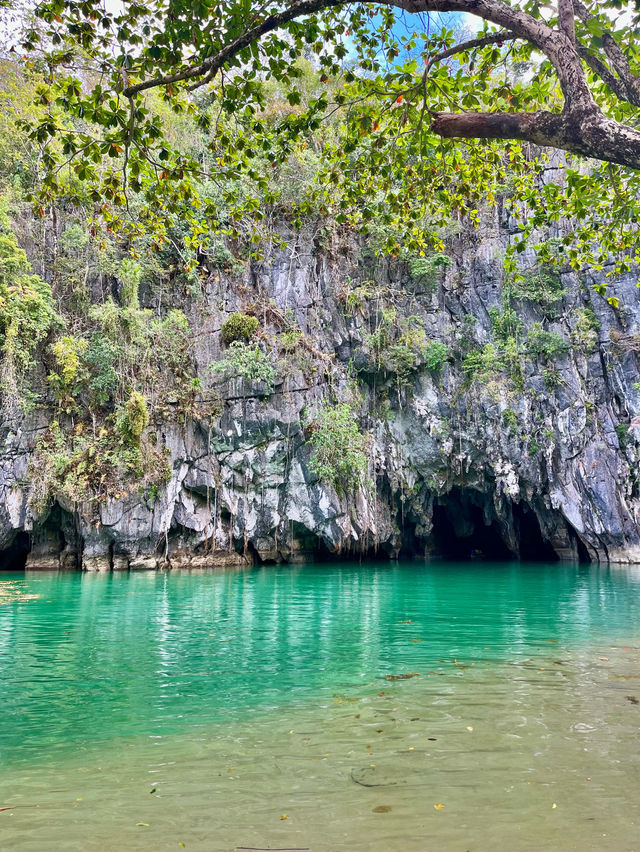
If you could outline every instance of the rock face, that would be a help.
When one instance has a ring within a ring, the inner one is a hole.
[[[413,262],[379,261],[348,236],[327,237],[326,228],[312,223],[286,235],[287,245],[235,278],[220,271],[207,274],[203,296],[181,305],[191,324],[196,374],[202,381],[202,401],[219,389],[221,414],[165,417],[154,432],[157,445],[170,461],[171,477],[149,499],[129,485],[118,498],[70,504],[54,494],[42,509],[34,508],[30,470],[35,442],[53,416],[46,408],[29,417],[7,419],[0,434],[0,567],[81,568],[88,571],[237,565],[355,555],[388,557],[469,556],[640,562],[639,418],[640,295],[633,274],[611,282],[607,295],[619,298],[619,309],[594,292],[591,279],[564,272],[540,283],[539,271],[526,273],[524,284],[506,284],[502,260],[510,232],[499,212],[477,232],[455,234],[448,240],[446,256]],[[369,474],[359,488],[340,493],[313,472],[309,434],[315,411],[329,398],[348,403],[368,442]],[[234,311],[253,312],[260,321],[259,343],[277,368],[275,390],[240,378],[220,383],[207,367],[223,356],[220,325]],[[295,327],[295,346],[282,347],[282,332]],[[533,253],[522,264],[535,267]],[[433,340],[448,348],[433,350]]]

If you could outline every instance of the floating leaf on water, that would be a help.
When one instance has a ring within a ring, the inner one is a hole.
[[[386,805],[381,805],[374,807],[372,810],[373,813],[387,813],[391,811],[393,807]]]
[[[438,810],[436,811],[441,811],[445,807],[444,803],[439,802],[434,804],[434,809]]]
[[[149,827],[149,824],[140,822],[139,822],[135,824],[137,825],[135,826],[142,827]]]
[[[284,814],[280,816],[280,821],[288,819],[288,814]]]
[[[472,732],[474,730],[472,726],[467,726],[466,730]]]
[[[634,696],[626,696],[626,699],[631,703],[635,705],[636,705],[640,704],[640,701]]]
[[[557,804],[555,803],[552,804],[552,809],[556,809],[557,808]]]
[[[154,794],[156,792],[157,788],[155,787],[150,790],[150,794]]]
[[[185,844],[182,842],[178,842],[178,846],[182,848],[185,848]]]
[[[602,656],[602,657],[598,658],[602,661],[609,661],[609,658],[607,657]]]

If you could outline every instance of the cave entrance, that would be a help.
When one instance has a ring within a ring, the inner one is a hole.
[[[487,525],[481,505],[476,505],[473,492],[461,491],[457,489],[439,500],[433,509],[433,555],[452,560],[464,560],[474,558],[481,558],[493,560],[504,560],[513,559],[516,555],[505,543],[501,532],[495,521]]]
[[[0,571],[45,570],[56,570],[60,569],[75,570],[81,566],[82,539],[72,515],[55,503],[44,522],[36,526],[31,532],[21,531],[17,532],[11,544],[5,549],[0,551]]]
[[[518,538],[519,550],[519,558],[526,561],[535,561],[554,562],[558,560],[558,555],[551,544],[543,538],[539,522],[536,514],[525,502],[518,504],[513,504],[512,508],[514,521],[514,527]]]
[[[492,560],[506,560],[519,559],[535,561],[557,561],[557,555],[550,543],[545,541],[535,512],[526,503],[512,504],[512,521],[498,521],[494,511],[492,495],[470,489],[454,489],[449,493],[438,498],[433,508],[432,554],[445,559],[462,560],[477,558]]]
[[[23,531],[17,533],[12,543],[4,550],[0,552],[0,571],[24,571],[28,555],[31,549],[31,543],[29,534]]]
[[[82,540],[72,514],[61,507],[58,503],[54,503],[44,522],[34,527],[31,536],[31,547],[26,563],[26,568],[30,570],[55,570],[59,569],[72,570],[79,569],[81,562]]]

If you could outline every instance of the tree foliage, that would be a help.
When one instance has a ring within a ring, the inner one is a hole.
[[[637,229],[640,152],[640,52],[634,36],[640,17],[635,2],[562,0],[546,5],[533,0],[384,0],[373,3],[344,3],[337,0],[270,0],[257,6],[244,0],[152,0],[105,7],[99,0],[42,0],[25,24],[21,45],[30,67],[42,73],[36,92],[37,109],[23,120],[33,144],[39,147],[43,179],[31,196],[42,215],[61,193],[93,205],[107,226],[139,235],[147,228],[162,239],[171,216],[189,222],[191,246],[205,246],[214,226],[238,237],[244,216],[258,221],[276,207],[283,194],[272,179],[313,150],[312,179],[294,202],[298,215],[313,210],[367,229],[372,222],[388,228],[385,250],[439,243],[438,229],[456,217],[478,222],[483,206],[502,197],[519,230],[512,247],[517,252],[536,240],[536,231],[544,222],[572,217],[578,224],[563,235],[560,259],[579,269],[586,263],[617,274],[638,258]],[[460,13],[473,14],[472,24],[461,25]],[[548,152],[551,147],[567,153],[560,158]],[[203,141],[203,151],[194,149],[195,136]]]

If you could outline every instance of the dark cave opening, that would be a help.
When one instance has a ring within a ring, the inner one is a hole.
[[[479,558],[499,561],[513,559],[516,555],[507,547],[495,522],[486,526],[481,508],[470,504],[464,506],[464,513],[460,512],[461,505],[454,501],[433,505],[433,555],[455,561]]]
[[[24,571],[28,555],[31,549],[31,543],[29,534],[20,530],[16,535],[12,543],[4,550],[0,551],[0,571]]]
[[[364,539],[338,551],[331,550],[322,539],[298,523],[291,524],[292,544],[291,561],[316,561],[321,562],[402,559],[427,559],[434,558],[453,561],[479,560],[504,561],[556,562],[566,557],[564,549],[559,552],[554,549],[554,543],[546,539],[536,512],[525,500],[515,503],[505,502],[503,508],[496,511],[493,493],[469,488],[454,488],[449,492],[436,498],[432,510],[432,533],[426,537],[420,529],[423,522],[409,516],[397,517],[402,546],[391,553],[389,548]],[[588,550],[572,530],[567,529],[568,536],[580,562],[590,562]]]
[[[536,513],[524,502],[511,505],[513,519],[508,530],[506,520],[501,523],[496,518],[492,508],[492,498],[481,492],[468,489],[453,489],[449,493],[438,498],[433,508],[433,528],[431,540],[431,554],[444,559],[463,560],[476,558],[499,561],[517,559],[528,561],[557,561],[558,557],[551,544],[544,539]]]
[[[515,527],[519,542],[519,558],[525,561],[535,561],[554,562],[558,560],[558,556],[551,544],[543,538],[539,522],[535,512],[525,503],[519,503],[512,506]]]
[[[11,544],[5,549],[0,551],[0,570],[7,571],[42,570],[78,570],[81,566],[82,539],[72,514],[55,502],[46,518],[30,532],[22,531],[17,532]]]
[[[55,502],[44,522],[34,528],[31,539],[31,551],[27,561],[27,568],[35,570],[54,570],[58,568],[66,570],[77,570],[81,564],[82,540],[73,514]]]

